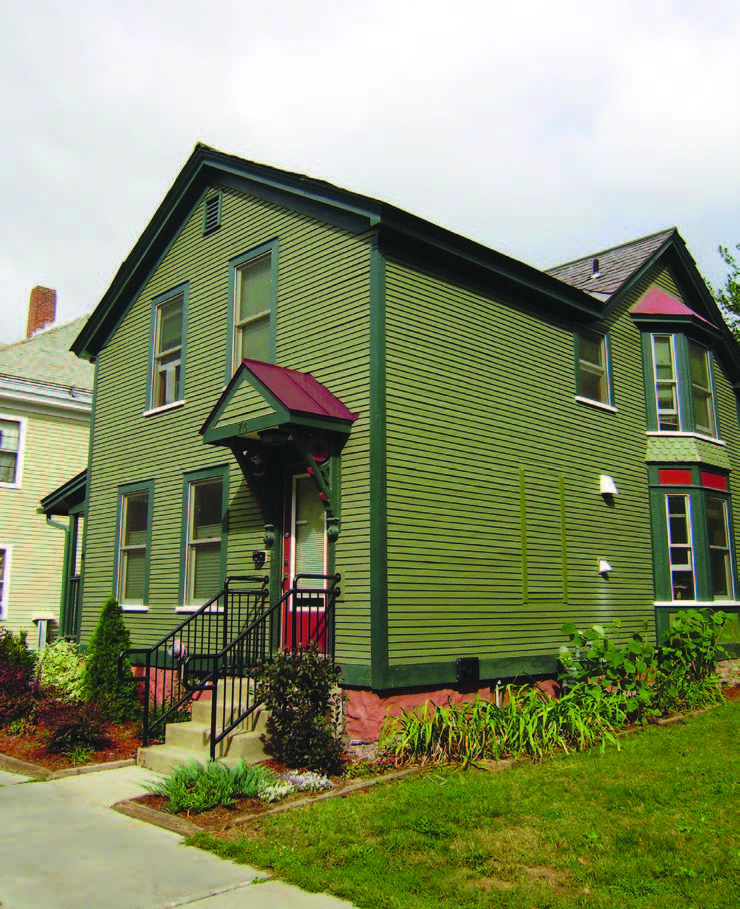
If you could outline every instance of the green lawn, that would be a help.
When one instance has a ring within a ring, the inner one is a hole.
[[[737,820],[737,753],[740,704],[735,703],[674,726],[655,728],[624,738],[621,751],[591,752],[495,774],[474,770],[435,770],[416,778],[380,785],[364,793],[261,819],[258,828],[245,826],[229,840],[199,834],[189,842],[237,861],[255,865],[305,889],[330,892],[366,909],[373,907],[510,907],[520,909],[555,907],[675,907],[679,909],[734,909],[740,905],[740,849]]]

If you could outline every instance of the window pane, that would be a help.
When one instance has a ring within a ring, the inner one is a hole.
[[[176,348],[180,348],[182,343],[182,315],[183,299],[181,295],[172,300],[162,304],[158,307],[159,323],[158,354]]]
[[[729,552],[717,549],[710,550],[711,571],[712,593],[715,598],[728,598],[730,595],[730,559]]]
[[[127,601],[137,600],[143,601],[145,593],[146,561],[146,549],[136,549],[125,552],[123,558],[123,582],[122,587],[123,593],[122,600]]]
[[[0,482],[11,483],[15,483],[16,471],[17,455],[0,451]]]
[[[14,421],[0,420],[0,450],[7,452],[17,452],[19,447],[20,423]]]
[[[222,480],[216,480],[193,484],[193,507],[192,538],[195,540],[210,539],[221,536],[222,526]]]
[[[675,571],[672,576],[673,578],[673,600],[695,600],[693,571]]]
[[[706,388],[709,388],[709,378],[707,357],[707,353],[706,349],[692,341],[688,341],[691,381]]]
[[[673,379],[673,368],[672,345],[670,337],[660,336],[655,336],[654,341],[656,377],[659,379]]]
[[[707,497],[707,512],[708,534],[710,545],[724,547],[728,547],[725,504],[723,500],[712,497]]]
[[[590,363],[603,366],[602,355],[603,339],[581,334],[579,338],[579,353],[581,359]]]
[[[123,546],[146,546],[148,511],[148,492],[137,494],[125,496],[125,517]]]
[[[710,378],[708,354],[707,350],[695,342],[689,340],[688,344],[695,431],[715,435],[714,404]]]
[[[248,323],[240,329],[237,349],[239,360],[246,358],[264,361],[269,361],[271,357],[270,334],[270,320],[267,316]]]
[[[238,271],[238,292],[237,322],[241,322],[249,317],[271,311],[271,256],[267,254],[241,267]]]
[[[217,594],[221,587],[221,542],[212,543],[195,544],[191,551],[193,561],[192,572],[192,600],[206,600]]]

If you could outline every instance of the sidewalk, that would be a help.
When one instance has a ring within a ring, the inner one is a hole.
[[[201,850],[185,847],[180,836],[109,810],[113,803],[143,794],[142,784],[156,775],[133,766],[40,782],[0,769],[0,906],[7,909],[77,909],[81,906],[97,909],[174,909],[181,906],[205,909],[349,909],[350,904],[325,894],[308,894],[248,866],[237,865]]]

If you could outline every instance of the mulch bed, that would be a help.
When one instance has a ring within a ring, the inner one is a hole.
[[[138,723],[131,723],[122,725],[111,725],[106,728],[108,744],[92,753],[84,764],[75,763],[69,755],[60,755],[49,752],[45,745],[42,731],[32,735],[10,735],[0,729],[0,755],[4,755],[54,771],[76,767],[131,759],[135,759],[141,740]]]

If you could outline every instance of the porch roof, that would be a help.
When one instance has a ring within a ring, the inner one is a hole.
[[[42,499],[39,511],[48,516],[66,516],[81,508],[85,504],[87,489],[87,468],[61,485]]]
[[[358,414],[353,413],[329,389],[310,374],[260,361],[244,359],[199,431],[206,443],[223,444],[236,436],[256,438],[261,431],[289,426],[299,426],[309,429],[321,429],[348,434]]]

